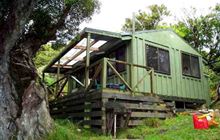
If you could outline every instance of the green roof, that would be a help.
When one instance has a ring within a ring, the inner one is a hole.
[[[171,30],[151,30],[149,31],[145,31],[135,32],[135,36],[142,38],[143,38],[147,41],[157,43],[155,44],[159,44],[163,46],[167,46],[180,50],[190,53],[194,54],[195,55],[200,55],[197,51],[184,40],[173,31]]]

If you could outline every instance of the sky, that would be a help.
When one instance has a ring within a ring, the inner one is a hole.
[[[209,10],[209,7],[213,7],[218,3],[220,3],[220,0],[99,0],[101,3],[100,11],[92,16],[92,20],[88,22],[85,22],[80,25],[80,29],[87,27],[117,32],[121,32],[121,29],[125,21],[125,18],[130,18],[132,17],[132,13],[136,13],[140,10],[146,11],[148,6],[154,4],[164,4],[170,11],[172,15],[172,17],[176,17],[179,18],[184,14],[183,9],[189,9],[190,7],[194,7],[199,10],[197,11],[202,14],[206,14]],[[176,18],[167,18],[166,21],[171,22],[175,22]]]

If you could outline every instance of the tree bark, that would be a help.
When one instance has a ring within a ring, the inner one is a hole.
[[[20,36],[26,22],[33,8],[36,1],[32,0],[13,0],[9,2],[7,17],[0,23],[0,140],[19,139],[39,139],[43,135],[47,133],[50,129],[52,125],[52,120],[49,114],[49,110],[48,106],[46,92],[47,94],[46,88],[38,81],[38,77],[30,56],[30,55],[21,54],[22,51],[19,52],[15,47],[18,40]],[[10,52],[15,55],[10,55]]]

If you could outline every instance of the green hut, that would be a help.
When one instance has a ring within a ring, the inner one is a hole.
[[[48,66],[44,69],[44,73],[54,73],[68,77],[68,92],[71,93],[83,89],[93,89],[123,94],[128,92],[135,96],[136,95],[142,95],[155,94],[165,101],[170,102],[174,101],[176,103],[176,107],[184,108],[196,104],[210,104],[208,77],[203,73],[204,66],[202,56],[191,46],[175,33],[171,30],[159,30],[139,31],[132,33],[117,33],[94,29],[89,28],[85,28],[80,34],[75,37],[57,57],[52,60]]]

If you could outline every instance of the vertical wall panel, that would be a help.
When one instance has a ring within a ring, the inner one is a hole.
[[[171,74],[169,75],[157,73],[155,73],[154,80],[154,90],[157,94],[187,98],[198,99],[207,99],[207,90],[202,90],[208,88],[203,86],[207,80],[203,78],[203,74],[200,80],[195,78],[184,76],[182,74],[181,50],[176,48],[182,48],[179,46],[171,46],[173,45],[167,46],[170,48],[165,48],[165,47],[148,41],[148,35],[144,34],[141,35],[138,35],[135,37],[132,55],[133,55],[133,63],[141,65],[146,65],[146,51],[145,44],[151,45],[156,47],[161,48],[168,50],[169,50],[170,60],[170,64]],[[139,85],[139,90],[146,92],[150,92],[149,76]],[[135,77],[134,82],[135,84],[144,76],[145,72],[144,70],[139,68],[135,68],[134,73]],[[201,57],[199,57],[200,62],[201,64]],[[179,44],[174,44],[177,45]],[[185,50],[187,49],[182,49]]]

